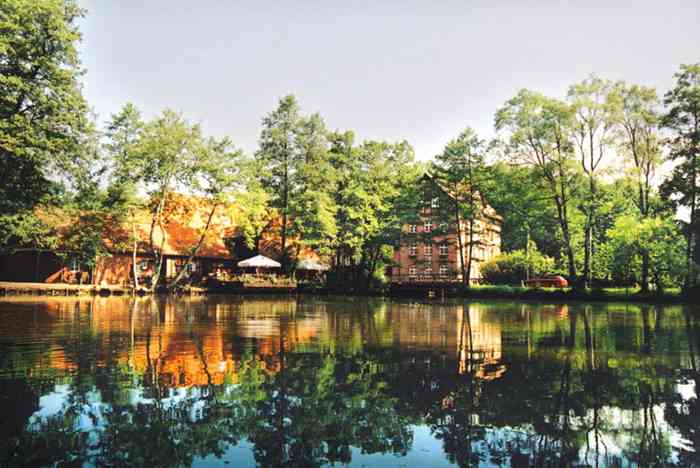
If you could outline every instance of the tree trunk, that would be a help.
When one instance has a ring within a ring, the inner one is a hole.
[[[641,254],[642,258],[641,273],[641,293],[649,293],[650,262],[650,256],[648,250],[644,249]]]
[[[464,249],[462,239],[462,231],[461,220],[459,212],[459,204],[455,199],[455,215],[457,236],[457,240],[459,253],[460,263],[460,268],[462,276],[462,282],[468,287],[469,284],[468,281],[464,256]]]
[[[183,278],[187,268],[194,258],[201,247],[203,243],[218,205],[215,203],[212,208],[209,214],[206,224],[194,249],[192,249],[186,261],[171,284],[167,287],[171,288],[175,288]]]
[[[555,195],[555,202],[557,209],[558,218],[564,242],[564,246],[567,258],[568,271],[570,278],[573,282],[576,282],[577,274],[574,255],[571,241],[565,202],[560,199],[558,195]]]
[[[138,276],[137,257],[138,241],[136,227],[136,223],[134,219],[132,213],[132,233],[133,239],[132,262],[133,284],[134,291],[135,293],[139,286]]]
[[[529,223],[526,226],[526,241],[525,252],[526,258],[525,277],[525,281],[529,281],[530,277],[530,228]]]
[[[150,240],[150,247],[153,252],[154,260],[156,264],[156,271],[150,289],[151,291],[155,291],[160,279],[164,259],[163,252],[166,235],[162,221],[162,213],[165,202],[166,192],[163,193],[151,225]],[[162,237],[160,245],[158,249],[154,249],[154,229],[156,224],[157,224],[161,232]]]
[[[687,255],[687,268],[686,289],[694,287],[696,280],[696,275],[694,269],[694,262],[697,252],[697,247],[696,242],[700,242],[700,236],[696,234],[696,230],[698,230],[697,213],[696,185],[697,181],[696,166],[696,155],[694,152],[691,161],[691,193],[690,220],[688,236]]]
[[[583,283],[584,288],[590,288],[592,274],[591,270],[592,254],[592,217],[590,211],[588,212],[586,222],[584,244],[584,260]]]
[[[473,213],[469,220],[469,233],[468,256],[466,270],[467,279],[466,280],[467,287],[470,287],[471,274],[473,257],[474,232],[474,227],[475,223]]]

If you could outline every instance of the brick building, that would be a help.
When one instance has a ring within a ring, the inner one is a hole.
[[[397,283],[462,281],[462,257],[466,266],[469,256],[469,222],[465,219],[460,219],[461,229],[457,229],[456,218],[454,214],[454,196],[436,182],[430,175],[426,174],[422,179],[424,199],[418,215],[414,221],[402,227],[401,239],[394,252],[394,265],[391,271],[391,283]],[[480,264],[491,259],[500,254],[501,232],[503,220],[492,207],[482,200],[480,204],[482,213],[474,223],[473,246],[473,257],[470,282],[481,280]],[[460,245],[457,232],[461,232],[463,256],[459,253]]]

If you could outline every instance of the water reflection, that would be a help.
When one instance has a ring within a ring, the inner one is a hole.
[[[334,463],[365,465],[552,466],[688,466],[700,463],[700,408],[697,397],[700,351],[700,317],[697,309],[681,306],[663,307],[623,305],[546,305],[499,302],[429,304],[360,299],[230,298],[176,298],[13,299],[0,303],[0,409],[7,422],[0,427],[0,466],[50,465],[125,466],[206,465],[224,461],[245,465],[280,466],[319,466]]]

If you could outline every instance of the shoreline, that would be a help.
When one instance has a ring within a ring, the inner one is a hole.
[[[565,302],[605,302],[663,304],[696,304],[692,297],[684,295],[679,291],[667,292],[662,295],[652,293],[642,294],[638,291],[613,288],[592,290],[557,289],[551,288],[528,288],[516,286],[473,286],[468,290],[461,290],[457,288],[434,285],[422,288],[400,288],[381,291],[356,291],[333,288],[252,288],[230,289],[193,287],[183,288],[177,291],[133,291],[132,287],[118,286],[0,282],[0,297],[13,297],[22,296],[45,297],[116,296],[161,294],[178,296],[225,295],[237,296],[258,295],[290,295],[307,294],[314,295],[397,298],[439,300],[444,299],[484,299]]]

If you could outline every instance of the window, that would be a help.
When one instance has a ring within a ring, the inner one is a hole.
[[[447,276],[449,272],[449,268],[448,266],[443,264],[443,265],[440,266],[439,272],[440,276],[445,277]]]
[[[415,277],[417,274],[417,269],[414,267],[410,267],[408,271],[409,271],[409,276]]]
[[[432,268],[430,267],[426,267],[424,270],[424,275],[427,277],[431,277],[432,275]]]
[[[187,267],[188,273],[192,273],[197,271],[197,264],[193,261],[189,263]]]
[[[447,244],[441,244],[439,247],[439,255],[442,256],[447,256],[449,252],[449,248]]]
[[[417,225],[413,224],[409,225],[409,232],[414,233],[418,232],[417,231]]]
[[[428,257],[432,256],[432,245],[428,244],[424,246],[424,254],[427,258]]]
[[[436,197],[431,200],[431,208],[439,208],[439,199],[440,198]]]
[[[149,268],[149,261],[147,260],[141,260],[138,264],[138,268],[143,272],[147,271]]]
[[[409,247],[409,255],[411,256],[415,256],[417,253],[417,245],[415,244],[411,244]]]
[[[431,231],[433,227],[433,223],[430,221],[428,221],[424,223],[424,230],[425,232],[429,232]]]

